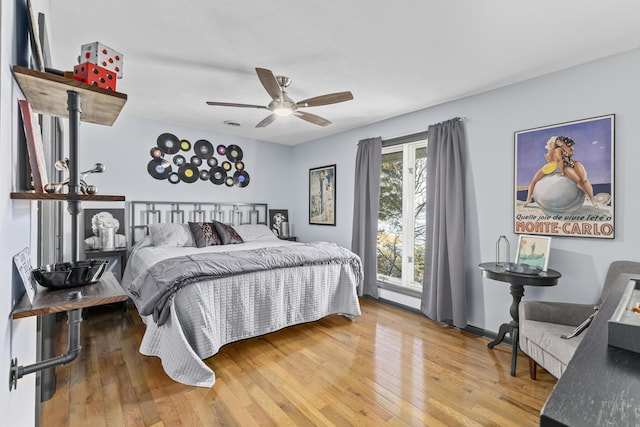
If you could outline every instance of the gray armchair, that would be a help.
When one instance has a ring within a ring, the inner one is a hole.
[[[600,298],[597,305],[534,301],[521,301],[519,308],[519,342],[520,348],[529,358],[530,377],[535,380],[537,365],[541,366],[556,378],[560,378],[582,338],[583,334],[578,335],[570,339],[562,339],[562,335],[569,335],[594,312],[594,308],[600,305],[607,295],[616,278],[623,273],[640,274],[640,262],[628,261],[616,261],[611,263],[607,273]]]

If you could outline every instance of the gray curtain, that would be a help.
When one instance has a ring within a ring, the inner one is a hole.
[[[427,220],[424,279],[421,306],[421,311],[435,321],[452,321],[454,326],[461,328],[467,327],[467,305],[464,262],[464,161],[464,151],[465,137],[462,120],[456,118],[438,124],[429,126],[427,134],[427,155],[426,216]]]
[[[355,170],[354,203],[354,209],[351,250],[362,258],[364,273],[364,283],[358,288],[358,295],[362,296],[364,294],[378,298],[377,279],[377,235],[381,164],[382,139],[379,137],[362,140],[358,143]]]

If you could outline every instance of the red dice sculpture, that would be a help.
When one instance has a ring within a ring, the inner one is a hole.
[[[73,78],[84,83],[103,88],[109,90],[116,91],[116,73],[113,72],[89,62],[87,62],[74,66],[74,71]]]

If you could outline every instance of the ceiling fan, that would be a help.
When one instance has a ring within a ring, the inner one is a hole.
[[[353,99],[353,94],[349,91],[328,94],[306,99],[302,101],[295,102],[290,98],[285,90],[291,83],[292,79],[282,76],[274,76],[271,70],[260,68],[256,68],[257,75],[263,86],[272,99],[268,106],[260,105],[207,101],[207,105],[267,109],[272,113],[256,125],[256,128],[266,127],[270,124],[279,116],[287,116],[294,115],[313,124],[321,126],[327,126],[332,123],[323,117],[303,111],[300,111],[299,108],[320,106],[348,101]]]

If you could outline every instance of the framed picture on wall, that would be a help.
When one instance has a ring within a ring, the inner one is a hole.
[[[514,232],[518,234],[527,234],[614,239],[614,114],[514,132],[515,151]]]
[[[309,224],[322,225],[336,225],[336,164],[332,165],[309,169]]]

